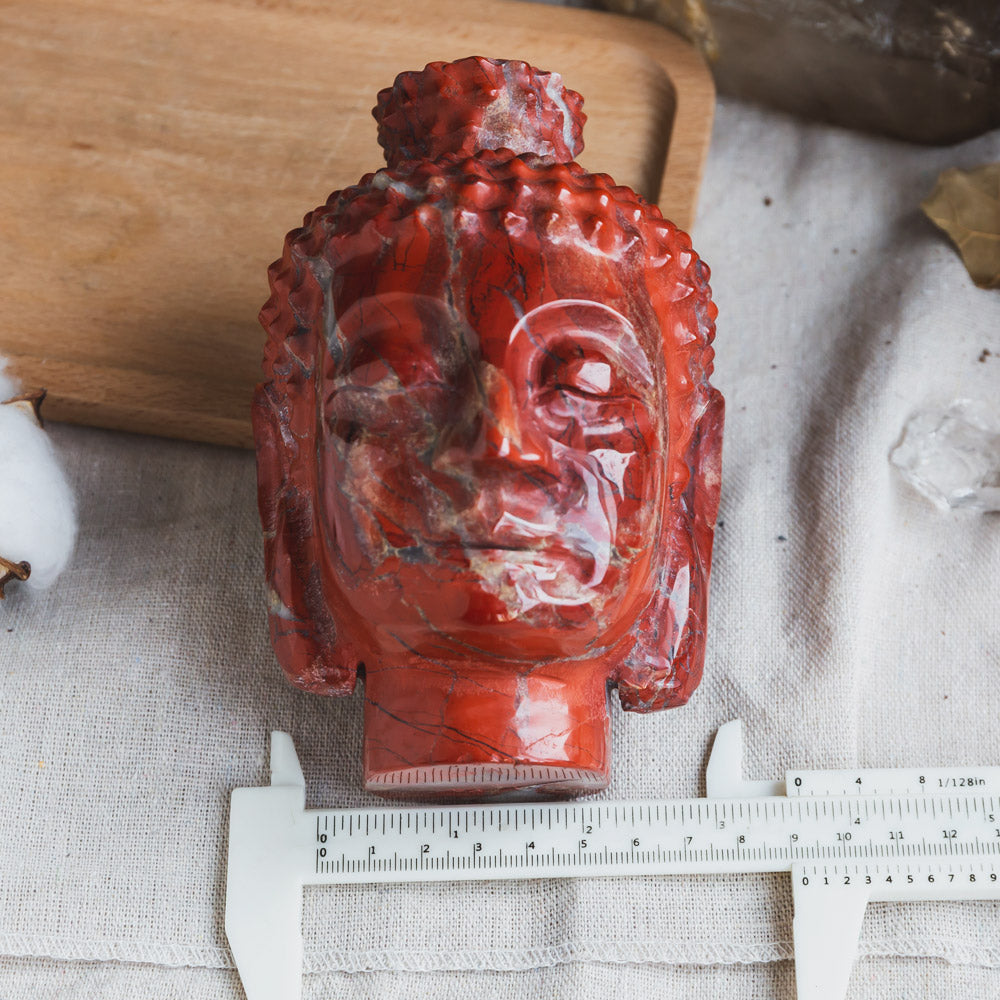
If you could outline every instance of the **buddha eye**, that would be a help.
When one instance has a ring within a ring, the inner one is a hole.
[[[382,359],[376,359],[356,365],[344,379],[344,386],[359,389],[386,389],[390,390],[398,389],[401,385],[401,381],[397,373]]]
[[[566,366],[561,374],[562,388],[592,395],[600,396],[609,394],[612,386],[612,368],[607,362],[590,360],[577,360]]]
[[[583,398],[602,399],[621,395],[624,388],[612,364],[600,355],[575,351],[567,357],[550,356],[542,366],[541,379],[543,388],[552,391],[571,394]]]
[[[360,340],[353,347],[339,373],[338,381],[345,387],[379,390],[385,392],[394,392],[415,387],[445,385],[449,380],[449,358],[422,340],[401,335],[394,337],[386,335],[374,336]]]

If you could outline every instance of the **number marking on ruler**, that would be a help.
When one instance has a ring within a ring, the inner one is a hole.
[[[868,900],[1000,899],[1000,767],[788,772],[785,782],[749,782],[742,779],[742,729],[732,722],[718,733],[706,776],[709,798],[666,802],[617,802],[437,806],[356,810],[305,810],[303,777],[289,736],[272,733],[271,786],[234,790],[231,809],[226,931],[249,1000],[293,1000],[301,995],[301,901],[303,885],[356,883],[678,875],[705,873],[791,872],[795,906],[794,935],[799,1000],[834,1000],[845,997],[864,910]]]

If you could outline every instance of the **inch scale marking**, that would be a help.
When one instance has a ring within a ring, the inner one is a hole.
[[[542,805],[511,808],[462,807],[416,813],[406,830],[387,823],[385,818],[331,811],[312,811],[304,815],[315,818],[315,831],[301,831],[302,861],[307,860],[307,846],[312,847],[313,869],[307,874],[313,884],[425,881],[442,872],[451,881],[499,877],[516,879],[552,877],[767,872],[790,870],[795,863],[863,861],[948,861],[968,857],[992,859],[1000,871],[999,797],[927,796],[922,798],[865,796],[850,800],[768,798],[754,802],[690,800],[671,804],[670,809],[642,802],[572,809]],[[550,816],[553,822],[549,832],[534,833]]]
[[[719,729],[706,772],[707,798],[658,802],[516,804],[305,811],[305,784],[290,736],[272,733],[270,786],[234,790],[231,805],[226,931],[248,1000],[293,1000],[301,996],[301,910],[303,886],[327,884],[779,872],[791,872],[795,913],[793,925],[798,1000],[841,1000],[846,996],[863,916],[868,900],[1000,899],[1000,767],[788,772],[785,782],[750,782],[742,779],[742,726],[736,721]]]

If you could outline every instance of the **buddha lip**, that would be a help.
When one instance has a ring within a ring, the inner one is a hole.
[[[464,541],[456,543],[454,547],[466,549],[478,550],[527,551],[534,551],[538,546],[523,543],[516,544],[493,541],[487,542],[475,542]]]
[[[511,541],[492,540],[486,541],[479,540],[473,541],[460,539],[452,541],[434,543],[434,548],[446,550],[487,552],[492,551],[499,551],[529,553],[547,552],[556,549],[562,549],[566,546],[558,539],[550,536],[546,538],[536,538]]]

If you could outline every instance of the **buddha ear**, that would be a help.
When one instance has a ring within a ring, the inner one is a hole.
[[[678,706],[686,702],[700,681],[704,657],[704,635],[705,589],[707,578],[688,562],[673,563],[670,571],[665,570],[659,588],[637,624],[635,643],[618,672],[618,691],[623,709],[631,711],[650,712]]]
[[[326,561],[319,549],[324,534],[317,527],[312,491],[302,488],[294,463],[311,460],[299,447],[289,448],[282,422],[290,411],[286,399],[283,404],[272,382],[256,387],[252,413],[258,468],[258,502],[264,534],[265,576],[268,587],[268,614],[272,644],[281,667],[294,685],[317,694],[346,695],[354,690],[357,660],[348,644],[338,642],[338,631],[326,601],[319,567]]]
[[[680,496],[669,497],[658,542],[660,552],[665,553],[652,600],[636,623],[634,644],[617,672],[618,692],[624,710],[647,712],[684,705],[700,681],[704,662],[706,618],[713,535],[719,500],[721,441],[724,409],[721,395],[713,388],[693,434],[686,458],[690,476]]]

